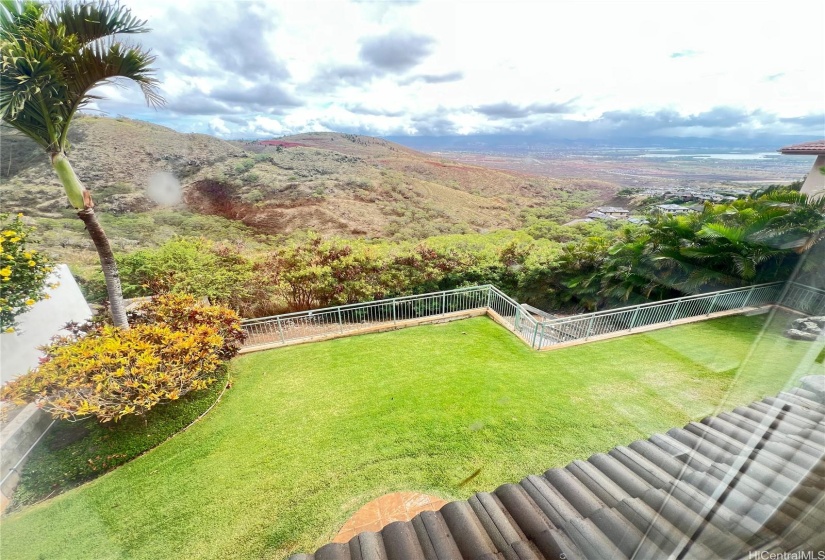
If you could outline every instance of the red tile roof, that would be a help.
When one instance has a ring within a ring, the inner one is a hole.
[[[448,503],[436,511],[423,511],[408,521],[393,522],[378,531],[362,531],[346,542],[329,543],[312,554],[293,554],[289,560],[541,560],[545,559],[592,560],[611,558],[747,558],[749,552],[769,550],[778,557],[782,552],[825,550],[825,460],[825,376],[803,377],[802,386],[713,417],[602,453],[527,478],[516,484],[505,484],[491,493],[478,492],[467,500]]]
[[[779,152],[786,154],[818,155],[825,155],[825,140],[819,140],[787,146],[780,148]]]

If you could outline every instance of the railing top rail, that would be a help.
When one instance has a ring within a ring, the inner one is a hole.
[[[687,296],[654,302],[650,302],[618,308],[587,313],[564,317],[544,322],[548,325],[557,324],[565,322],[603,316],[616,315],[639,309],[649,308],[670,305],[679,301],[691,301],[704,298],[739,292],[744,292],[754,289],[770,287],[784,284],[784,282],[778,281],[737,288],[730,289]]]
[[[488,290],[495,287],[488,284],[475,286],[462,287],[449,290],[389,298],[365,302],[340,305],[301,311],[292,312],[264,317],[245,319],[241,321],[242,325],[254,324],[262,322],[270,322],[279,319],[287,319],[303,317],[308,317],[336,311],[371,307],[390,304],[394,302],[401,302],[412,301],[446,295],[468,292]]]
[[[563,318],[528,304],[524,303],[520,304],[522,308],[531,313],[536,314],[546,319],[554,320]]]
[[[825,295],[825,290],[823,289],[818,288],[795,282],[791,281],[790,284],[797,287],[810,291],[820,294]]]

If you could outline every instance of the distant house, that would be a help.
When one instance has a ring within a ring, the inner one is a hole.
[[[802,187],[800,192],[806,195],[812,199],[825,196],[825,174],[821,171],[825,166],[825,139],[816,141],[793,145],[784,147],[779,150],[780,153],[788,155],[813,155],[817,156],[811,169]]]
[[[659,212],[669,214],[682,214],[698,212],[701,211],[693,206],[683,206],[675,204],[661,204],[654,207]]]
[[[599,211],[594,211],[587,214],[586,217],[591,219],[608,220],[614,220],[618,219],[614,217]]]
[[[595,211],[618,219],[625,219],[630,216],[630,211],[624,208],[616,207],[598,207]]]

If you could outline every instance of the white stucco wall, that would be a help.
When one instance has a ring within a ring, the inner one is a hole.
[[[808,174],[806,179],[801,189],[801,192],[808,195],[809,199],[813,199],[825,195],[825,176],[820,170],[820,168],[825,167],[825,155],[818,155],[811,170]]]
[[[17,318],[19,326],[14,333],[0,333],[0,382],[4,383],[26,372],[31,368],[36,367],[42,354],[38,347],[48,343],[53,336],[59,333],[64,325],[70,321],[82,322],[90,318],[92,313],[69,269],[64,263],[56,267],[48,282],[59,281],[59,287],[47,290],[51,298],[37,302],[30,310]]]

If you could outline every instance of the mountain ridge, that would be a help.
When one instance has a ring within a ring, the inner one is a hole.
[[[609,198],[617,191],[616,185],[602,181],[556,179],[458,162],[418,151],[380,138],[333,132],[304,133],[266,141],[227,141],[208,135],[183,133],[155,124],[122,118],[82,116],[76,119],[69,136],[72,146],[69,156],[81,180],[89,187],[99,213],[109,218],[142,216],[148,220],[159,212],[221,217],[267,235],[287,235],[310,228],[324,234],[389,239],[419,239],[438,234],[479,232],[522,227],[525,211],[548,209],[568,215]],[[0,188],[7,211],[22,211],[36,220],[57,221],[75,217],[42,149],[18,133],[4,131],[0,139]],[[145,194],[149,179],[157,172],[169,172],[179,180],[183,190],[183,203],[170,209],[158,206]],[[160,242],[148,234],[124,241],[132,247]]]

